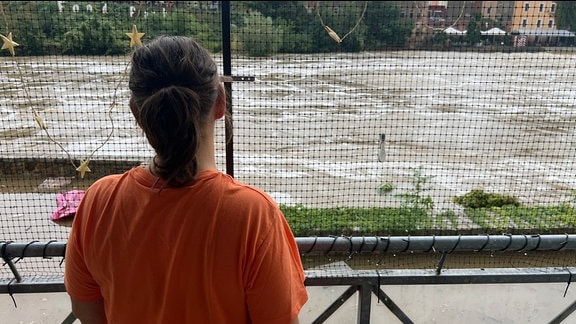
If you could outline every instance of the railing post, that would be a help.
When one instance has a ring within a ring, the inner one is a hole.
[[[371,283],[364,282],[358,286],[358,310],[357,314],[358,318],[357,324],[370,324],[371,306],[371,298],[372,294]]]
[[[232,96],[232,83],[227,81],[224,85],[227,96],[227,103],[226,108],[228,113],[225,116],[225,130],[226,152],[226,173],[234,178],[233,144]],[[231,61],[231,37],[230,33],[231,29],[231,14],[230,1],[222,1],[222,26],[223,66],[223,71],[224,75],[231,76],[232,74]]]

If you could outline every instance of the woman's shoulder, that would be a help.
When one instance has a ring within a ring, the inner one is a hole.
[[[96,180],[90,185],[86,191],[86,195],[92,195],[98,192],[104,192],[112,190],[116,187],[121,180],[133,172],[133,169],[123,172],[125,173],[112,174],[106,175]]]
[[[114,183],[117,183],[120,178],[126,174],[130,172],[131,171],[126,171],[125,173],[117,174],[112,174],[106,175],[94,181],[92,185],[88,188],[107,186]]]
[[[230,184],[232,190],[231,191],[233,195],[241,197],[245,199],[259,203],[266,203],[271,205],[276,206],[276,203],[272,197],[266,191],[259,187],[252,185],[246,183],[235,179],[226,175]]]

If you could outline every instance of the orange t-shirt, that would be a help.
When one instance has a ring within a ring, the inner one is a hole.
[[[296,317],[308,297],[304,281],[304,272],[293,234],[279,208],[267,194],[257,188],[245,185],[218,171],[202,171],[192,185],[180,188],[166,187],[158,191],[162,183],[155,183],[157,178],[141,166],[123,174],[104,177],[93,184],[87,191],[77,211],[67,245],[65,263],[65,285],[70,297],[80,301],[95,301],[103,299],[108,323],[286,323]]]

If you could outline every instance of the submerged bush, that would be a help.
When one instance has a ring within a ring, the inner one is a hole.
[[[517,206],[521,205],[517,197],[512,196],[504,194],[492,193],[487,193],[480,189],[475,189],[461,196],[457,196],[454,198],[454,202],[466,208],[486,208],[508,206],[508,205]]]

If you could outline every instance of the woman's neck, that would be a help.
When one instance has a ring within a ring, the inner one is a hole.
[[[211,170],[217,169],[215,158],[214,132],[214,125],[211,125],[211,127],[206,127],[200,138],[200,141],[196,156],[198,171]]]

